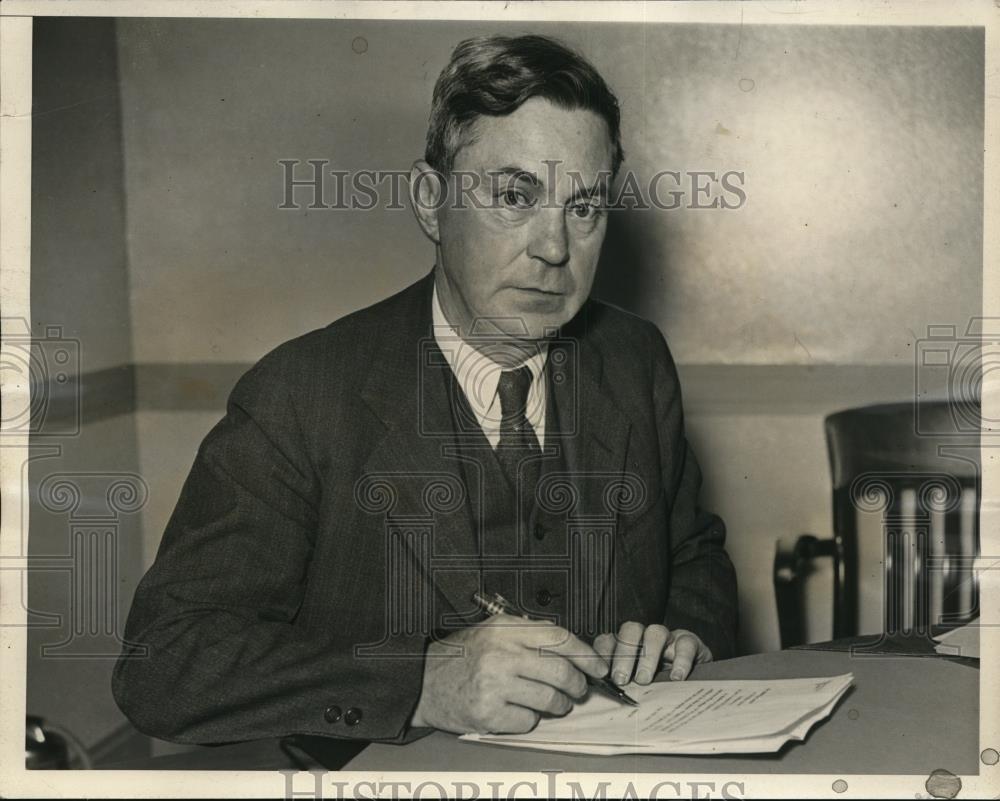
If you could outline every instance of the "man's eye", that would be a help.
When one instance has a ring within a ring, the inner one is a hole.
[[[502,206],[518,209],[530,209],[533,204],[532,200],[524,193],[519,190],[509,189],[502,192],[497,196]]]
[[[571,206],[570,211],[573,216],[583,220],[591,219],[597,216],[600,212],[599,206],[593,203],[580,203]]]

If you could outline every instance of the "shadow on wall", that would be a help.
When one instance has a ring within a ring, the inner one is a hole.
[[[650,226],[641,224],[641,211],[616,211],[609,214],[606,236],[592,294],[601,300],[633,313],[642,314],[642,299],[654,290],[663,296],[670,292],[671,271],[666,264],[656,263],[657,239],[669,238],[669,232],[658,231],[656,237],[651,233]]]

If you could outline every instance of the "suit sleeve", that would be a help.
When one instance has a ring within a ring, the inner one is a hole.
[[[155,562],[138,587],[126,627],[125,645],[113,672],[112,687],[117,703],[140,731],[175,742],[210,744],[301,734],[405,742],[429,731],[406,728],[422,686],[423,661],[411,658],[355,661],[348,649],[323,636],[307,636],[293,623],[304,594],[315,535],[321,485],[309,461],[284,376],[261,363],[242,378],[230,397],[226,415],[203,441],[164,535]],[[361,719],[349,726],[345,718],[348,708],[361,709]],[[330,707],[341,707],[342,717],[326,713]]]
[[[671,562],[670,586],[665,624],[670,628],[687,629],[698,635],[711,650],[715,659],[724,659],[736,655],[737,589],[735,570],[725,550],[726,528],[721,518],[699,507],[698,496],[702,481],[701,471],[685,435],[680,386],[675,365],[663,336],[655,325],[651,325],[653,342],[653,375],[655,404],[661,451],[662,479],[669,505],[669,527]]]

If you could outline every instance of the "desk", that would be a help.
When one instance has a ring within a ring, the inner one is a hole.
[[[979,774],[979,669],[942,658],[880,654],[858,657],[842,651],[790,650],[739,658],[697,667],[691,679],[750,679],[815,677],[853,672],[856,681],[827,720],[815,726],[803,743],[789,743],[777,754],[730,757],[637,755],[601,757],[542,752],[463,741],[452,735],[437,732],[405,746],[371,744],[342,769],[354,771],[468,771],[485,772],[558,770],[576,772],[677,774],[681,773],[928,774],[939,767],[955,774]]]

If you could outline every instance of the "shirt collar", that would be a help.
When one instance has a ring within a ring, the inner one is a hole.
[[[462,338],[460,329],[451,325],[447,320],[441,307],[435,282],[432,301],[432,321],[435,340],[456,377],[471,407],[482,422],[489,418],[489,411],[493,405],[501,372],[506,368],[491,359]],[[540,389],[543,385],[539,383],[542,378],[549,345],[542,341],[534,354],[523,363],[532,372],[532,386]]]

